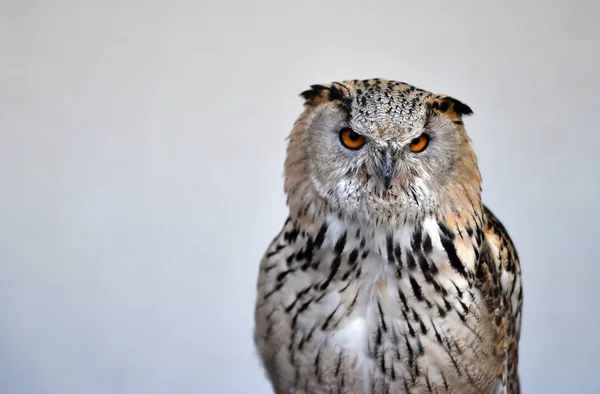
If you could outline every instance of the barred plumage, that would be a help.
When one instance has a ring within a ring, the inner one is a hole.
[[[426,92],[406,84],[382,80],[370,80],[318,85],[303,94],[307,106],[291,133],[286,164],[286,190],[291,213],[280,234],[272,241],[261,263],[256,308],[255,341],[275,393],[519,393],[518,345],[523,297],[518,256],[505,228],[480,201],[480,174],[461,117],[471,112],[468,106],[455,99]],[[332,136],[346,126],[369,139],[363,153],[346,152]],[[410,141],[426,132],[432,143],[426,155],[411,155],[405,148]],[[390,186],[384,188],[378,167],[392,165]]]

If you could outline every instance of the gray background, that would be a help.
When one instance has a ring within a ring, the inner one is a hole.
[[[525,285],[525,308],[520,365],[524,393],[600,393],[600,308],[596,290],[600,272],[598,257],[598,176],[599,8],[598,2],[546,1],[390,1],[230,1],[2,0],[0,10],[0,393],[124,393],[269,393],[251,341],[257,264],[264,250],[287,216],[281,180],[286,137],[302,107],[298,94],[310,84],[346,79],[380,77],[402,80],[467,102],[476,113],[465,121],[479,156],[484,182],[484,200],[508,226],[521,255]]]

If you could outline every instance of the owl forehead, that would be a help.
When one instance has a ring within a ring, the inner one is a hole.
[[[345,90],[345,94],[348,95],[350,121],[353,126],[366,134],[389,138],[397,138],[412,134],[417,130],[421,130],[424,126],[427,119],[427,100],[435,95],[406,83],[379,79],[372,79],[359,81],[347,81],[340,84],[340,90]]]

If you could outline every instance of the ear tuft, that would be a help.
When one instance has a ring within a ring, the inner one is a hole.
[[[452,104],[454,111],[458,114],[466,116],[474,114],[473,113],[472,109],[467,105],[460,101],[456,99],[449,97],[448,99]]]
[[[342,84],[334,81],[332,84],[315,85],[311,85],[311,89],[305,91],[300,94],[305,100],[305,105],[311,106],[315,106],[325,102],[339,102],[341,107],[347,112],[350,112],[351,104],[351,98],[347,87]]]
[[[323,96],[322,95],[323,91],[328,90],[329,90],[329,87],[322,85],[310,85],[311,89],[309,89],[301,93],[300,96],[304,98],[305,100],[305,104],[310,104],[316,99]]]
[[[453,118],[459,118],[473,114],[472,110],[469,106],[458,100],[454,98],[447,96],[441,96],[433,99],[430,103],[431,109],[435,110],[440,113],[444,113]]]

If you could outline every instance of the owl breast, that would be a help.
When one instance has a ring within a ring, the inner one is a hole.
[[[299,230],[292,221],[288,221],[265,255],[259,276],[255,338],[258,348],[276,392],[319,393],[333,392],[350,393],[473,393],[492,392],[498,385],[498,361],[495,356],[488,313],[482,306],[481,293],[473,285],[476,237],[466,233],[462,240],[449,240],[442,226],[433,218],[427,218],[418,224],[389,230],[365,230],[332,217],[327,219],[312,235]],[[457,259],[464,264],[458,267],[453,259]]]

